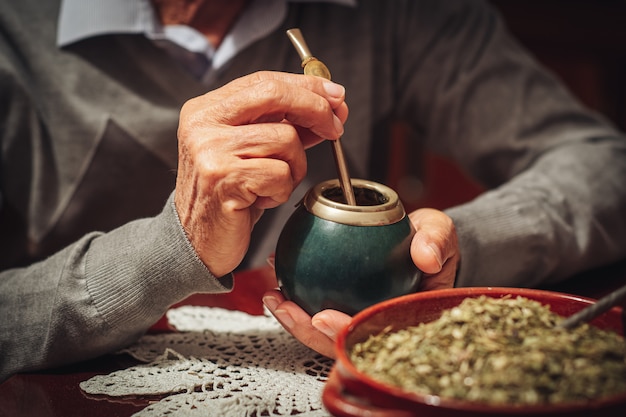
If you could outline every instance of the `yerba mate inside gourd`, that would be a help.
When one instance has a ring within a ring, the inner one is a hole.
[[[375,190],[364,187],[353,187],[354,195],[358,206],[372,206],[384,204],[389,201],[389,198]],[[321,194],[326,198],[339,203],[346,204],[346,200],[340,187],[335,187],[324,190]]]

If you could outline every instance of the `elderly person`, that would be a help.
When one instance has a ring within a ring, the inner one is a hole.
[[[16,372],[60,365],[110,352],[136,340],[172,304],[195,292],[228,292],[232,286],[231,270],[259,265],[273,251],[279,231],[306,188],[336,175],[326,148],[312,145],[341,137],[354,177],[377,179],[381,173],[372,170],[379,147],[386,145],[386,127],[394,118],[411,124],[417,141],[452,158],[491,191],[466,204],[443,211],[421,209],[409,215],[417,230],[410,252],[415,264],[427,274],[423,289],[457,286],[490,285],[534,286],[563,279],[576,273],[626,256],[626,141],[606,120],[579,105],[557,81],[536,64],[510,36],[496,13],[480,1],[305,1],[101,0],[3,1],[0,22],[0,86],[2,93],[0,183],[0,324],[0,379]],[[323,311],[312,318],[273,290],[263,298],[267,306],[298,339],[324,354],[332,355],[332,337],[350,318],[336,311]],[[285,36],[286,28],[301,27],[309,44],[330,67],[336,83],[300,74],[299,59]]]

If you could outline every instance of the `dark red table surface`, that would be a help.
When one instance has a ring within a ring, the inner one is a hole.
[[[137,363],[134,359],[124,355],[108,355],[93,360],[54,370],[14,375],[0,385],[0,417],[52,416],[67,417],[76,416],[105,417],[128,416],[140,411],[157,398],[129,398],[114,400],[107,397],[89,397],[80,390],[79,383],[99,374],[106,374],[116,370],[124,369]],[[211,306],[240,310],[253,314],[263,314],[263,307],[261,297],[265,290],[276,287],[276,279],[271,268],[267,267],[235,274],[235,290],[228,294],[213,295],[199,294],[190,297],[179,304]],[[599,298],[626,283],[626,260],[618,263],[581,274],[561,284],[544,288],[557,291],[594,298]],[[172,331],[164,317],[154,325],[151,332]]]

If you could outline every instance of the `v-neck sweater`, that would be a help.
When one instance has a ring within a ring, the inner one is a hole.
[[[4,3],[0,15],[0,205],[0,291],[1,377],[17,371],[53,366],[100,355],[132,342],[163,314],[167,307],[195,292],[226,292],[232,288],[232,276],[214,278],[199,260],[180,226],[172,198],[176,178],[178,114],[185,101],[259,69],[301,73],[298,56],[284,34],[287,28],[300,27],[313,51],[330,67],[334,80],[346,87],[350,114],[342,140],[352,176],[384,182],[390,121],[408,122],[416,148],[426,147],[453,160],[490,190],[471,202],[445,210],[455,223],[462,258],[456,285],[538,286],[626,256],[626,145],[623,137],[600,116],[584,108],[512,39],[496,13],[478,1],[360,1],[356,9],[333,4],[290,4],[285,20],[275,31],[248,47],[224,66],[211,83],[201,83],[143,34],[98,36],[58,48],[55,42],[60,1],[22,0]],[[286,204],[266,212],[254,229],[250,249],[241,267],[259,266],[273,251],[280,229],[305,191],[322,180],[337,177],[329,148],[323,144],[308,151],[308,175]],[[404,156],[413,164],[421,164],[418,153]]]

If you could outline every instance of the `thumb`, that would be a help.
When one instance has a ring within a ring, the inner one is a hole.
[[[433,209],[420,209],[413,212],[409,215],[410,219],[416,230],[411,245],[411,257],[416,266],[426,274],[435,274],[440,272],[447,260],[456,256],[457,248],[457,238],[455,229],[451,218],[441,211]]]

